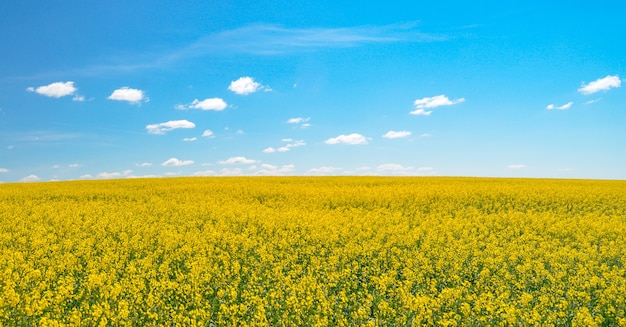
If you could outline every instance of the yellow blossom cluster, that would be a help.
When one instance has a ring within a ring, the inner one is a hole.
[[[626,181],[403,177],[217,177],[0,184],[0,326],[425,326],[626,326]]]

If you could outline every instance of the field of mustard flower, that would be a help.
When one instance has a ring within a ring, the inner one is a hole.
[[[216,177],[0,184],[0,326],[393,326],[528,326],[626,326],[626,181],[404,177]]]

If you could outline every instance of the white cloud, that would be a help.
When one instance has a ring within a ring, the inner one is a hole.
[[[311,124],[309,123],[305,123],[301,125],[301,128],[307,128],[311,126]]]
[[[526,167],[524,164],[512,164],[507,167],[510,169],[522,169]]]
[[[609,75],[605,77],[598,79],[586,85],[584,83],[577,91],[581,93],[587,95],[595,93],[601,91],[606,91],[612,88],[617,88],[621,86],[621,81],[617,75],[613,76]]]
[[[123,176],[127,177],[128,176],[132,173],[132,170],[124,170],[122,173],[118,172],[103,172],[98,174],[96,178],[107,179],[118,178]],[[89,176],[84,178],[91,178],[91,175],[83,175],[84,176]],[[80,177],[83,178],[82,176]]]
[[[284,165],[279,167],[273,165],[267,164],[262,164],[259,170],[256,171],[256,174],[261,175],[282,175],[291,173],[295,171],[295,166],[292,164],[288,165]]]
[[[220,169],[220,175],[242,175],[242,170],[239,168],[224,168]]]
[[[176,158],[171,158],[160,164],[163,166],[184,166],[193,164],[195,162],[192,160],[180,160]]]
[[[71,164],[69,164],[68,167],[71,168],[76,168],[80,166],[79,164],[75,163]]]
[[[0,173],[7,173],[9,170],[5,168],[0,168]]]
[[[197,137],[192,137],[190,138],[183,138],[183,141],[188,142],[192,142],[197,140]]]
[[[419,136],[421,137],[430,137],[433,135],[429,133],[424,133]]]
[[[410,112],[410,114],[415,115],[429,116],[432,112],[433,111],[427,111],[423,109],[417,109],[415,110]]]
[[[253,77],[244,76],[246,77],[241,77],[237,80],[230,83],[228,89],[233,92],[240,95],[246,95],[257,91],[262,89],[268,91],[272,90],[271,89],[261,85],[260,83],[254,81]]]
[[[267,148],[263,150],[264,153],[285,152],[290,151],[292,147],[293,148],[303,146],[307,145],[306,144],[303,140],[299,140],[293,141],[295,140],[288,138],[286,138],[281,141],[286,142],[292,142],[278,148],[270,147]]]
[[[198,171],[193,173],[193,175],[198,176],[209,176],[214,175],[217,173],[214,171],[210,170],[207,170],[203,171]]]
[[[86,175],[82,175],[78,178],[83,179],[89,179],[93,178],[92,175],[88,174],[84,174]]]
[[[546,108],[546,109],[551,110],[555,109],[560,110],[566,110],[570,108],[573,104],[571,101],[567,103],[557,107],[553,104],[549,104]]]
[[[356,133],[351,133],[353,134],[345,135],[340,135],[336,137],[327,139],[325,142],[327,144],[346,144],[353,145],[364,144],[368,144],[368,138],[360,134]]]
[[[141,167],[147,167],[152,166],[152,163],[144,162],[145,163],[137,164],[136,165],[136,166]]]
[[[376,170],[380,172],[400,172],[405,173],[409,172],[413,170],[413,167],[406,167],[399,164],[389,163],[385,164],[382,164],[376,167]]]
[[[332,174],[332,173],[340,171],[342,169],[330,166],[324,166],[322,167],[309,169],[308,174]]]
[[[72,101],[78,102],[82,102],[85,101],[85,97],[80,95],[75,95],[72,99]]]
[[[32,174],[25,177],[20,180],[22,182],[31,182],[38,181],[41,179],[36,175],[34,175]]]
[[[402,138],[407,137],[411,135],[411,132],[409,131],[388,131],[387,133],[383,135],[383,138],[393,139],[398,138]]]
[[[148,100],[145,96],[143,90],[135,89],[127,87],[123,87],[113,91],[113,93],[107,98],[111,100],[122,101],[126,101],[132,104],[136,104],[143,100],[148,102]]]
[[[584,103],[587,104],[587,105],[595,103],[600,101],[601,99],[602,98],[597,98],[599,99],[589,100]]]
[[[201,136],[203,137],[207,137],[212,138],[214,137],[214,133],[210,130],[206,129],[208,130],[205,130]]]
[[[442,106],[454,105],[460,103],[464,102],[466,100],[463,98],[459,98],[455,100],[450,100],[447,96],[443,95],[438,95],[433,97],[427,97],[420,99],[415,100],[414,103],[416,110],[410,112],[410,114],[417,115],[422,115],[426,116],[430,115],[433,111],[428,111],[424,109],[434,108]]]
[[[311,119],[310,118],[294,117],[296,118],[291,118],[287,120],[287,123],[292,124],[297,124],[307,122]]]
[[[195,98],[189,105],[183,105],[179,104],[174,107],[179,110],[190,109],[198,109],[206,111],[209,110],[220,111],[224,110],[228,105],[223,99],[215,97],[217,98],[207,98],[201,101]]]
[[[42,95],[50,97],[58,98],[69,95],[73,94],[77,89],[72,81],[68,81],[66,82],[57,82],[44,86],[40,86],[36,88],[32,87],[28,87],[27,91],[31,92],[35,92]]]
[[[182,128],[186,129],[195,128],[195,123],[185,120],[175,120],[157,124],[151,124],[146,126],[148,133],[153,134],[164,134],[169,131],[176,129]]]
[[[218,162],[221,164],[251,164],[256,162],[256,160],[248,159],[242,156],[238,156],[236,157],[232,157],[226,160]]]

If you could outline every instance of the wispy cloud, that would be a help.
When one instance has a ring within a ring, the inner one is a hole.
[[[342,170],[341,168],[338,168],[330,166],[321,166],[323,167],[313,168],[308,170],[307,174],[317,174],[315,175],[322,174],[331,174],[336,173]]]
[[[181,128],[186,129],[195,128],[195,124],[187,120],[176,120],[174,121],[170,121],[162,123],[155,124],[151,124],[146,126],[148,133],[153,134],[164,134],[169,131]]]
[[[445,36],[419,32],[415,23],[378,26],[358,26],[335,28],[290,28],[278,25],[264,24],[254,24],[235,29],[220,32],[209,35],[199,40],[194,44],[180,51],[175,56],[201,55],[211,53],[249,53],[261,55],[267,55],[303,51],[307,51],[325,48],[354,47],[377,43],[410,42],[425,42],[446,40]]]
[[[161,53],[139,53],[129,58],[126,62],[120,63],[115,60],[85,67],[62,72],[44,72],[25,78],[53,78],[61,75],[66,76],[70,74],[74,76],[97,76],[107,73],[115,72],[126,73],[146,69],[151,69],[167,67],[190,59],[209,55],[220,56],[230,56],[234,54],[248,54],[263,55],[286,54],[307,51],[316,51],[328,48],[339,48],[356,47],[380,43],[423,42],[433,42],[444,41],[448,39],[446,35],[421,32],[415,22],[384,25],[352,26],[332,28],[319,27],[305,28],[293,28],[271,24],[254,24],[209,34],[186,46]]]
[[[550,104],[546,106],[546,109],[551,110],[555,109],[558,110],[566,110],[570,108],[573,104],[575,102],[571,102],[571,101],[558,107],[553,104]]]
[[[215,137],[213,132],[210,130],[205,130],[201,136],[204,137],[212,138]]]
[[[0,168],[0,173],[7,173],[9,170],[5,168]]]
[[[344,144],[355,145],[368,144],[368,138],[360,134],[356,133],[351,133],[353,134],[345,135],[340,135],[336,137],[327,139],[324,143],[332,145],[337,144]]]

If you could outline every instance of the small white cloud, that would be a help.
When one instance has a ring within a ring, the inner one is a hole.
[[[242,130],[240,129],[239,128],[236,132],[237,135],[242,135],[246,133]]]
[[[290,150],[290,148],[285,146],[283,147],[281,147],[276,150],[279,152],[286,152]]]
[[[176,108],[180,110],[187,109],[198,109],[206,111],[208,110],[221,111],[225,109],[228,105],[223,99],[219,98],[207,98],[201,101],[195,98],[190,104],[186,105],[177,105]]]
[[[622,85],[618,75],[613,76],[609,75],[608,76],[596,80],[586,85],[583,83],[581,87],[577,91],[581,93],[587,95],[595,93],[601,91],[607,91],[612,88],[618,88]]]
[[[307,122],[311,119],[310,118],[294,117],[296,118],[291,118],[287,120],[287,123],[292,124],[297,124]]]
[[[118,178],[123,176],[128,177],[132,172],[132,170],[124,170],[122,173],[118,172],[103,172],[98,174],[96,178],[107,179]],[[91,175],[83,175],[83,176],[88,176],[83,178],[90,178],[91,178]]]
[[[198,171],[193,173],[193,175],[198,176],[209,176],[214,175],[217,173],[214,171],[210,170],[207,170],[203,171]]]
[[[546,109],[551,110],[555,109],[560,110],[565,110],[570,109],[574,102],[571,102],[571,101],[567,103],[557,107],[553,104],[548,105],[546,108]]]
[[[5,168],[0,168],[0,173],[7,173],[9,170]]]
[[[266,153],[273,153],[277,151],[276,149],[272,147],[269,147],[265,149],[261,152]]]
[[[224,168],[220,169],[220,175],[226,176],[241,175],[242,175],[242,170],[239,168]]]
[[[69,164],[68,167],[71,168],[76,168],[80,166],[79,164],[75,163],[71,164]]]
[[[146,126],[148,133],[153,134],[164,134],[169,131],[181,128],[186,129],[195,128],[195,123],[185,120],[175,120],[157,124],[151,124]]]
[[[429,133],[424,133],[419,136],[424,138],[426,137],[430,137],[433,135]]]
[[[144,162],[145,163],[136,164],[136,166],[141,167],[147,167],[152,166],[152,163]]]
[[[416,110],[409,113],[415,115],[430,115],[431,111],[427,111],[423,109],[435,108],[442,106],[446,106],[453,105],[464,102],[466,100],[463,98],[459,98],[455,100],[450,100],[447,96],[443,95],[439,95],[432,97],[427,97],[420,99],[415,100],[414,103]]]
[[[592,104],[600,101],[602,99],[600,98],[592,100],[590,100],[585,102],[586,105]]]
[[[407,137],[411,135],[411,132],[409,131],[388,131],[387,133],[383,135],[383,138],[393,139],[398,138],[402,138]]]
[[[242,156],[236,156],[238,157],[234,157],[228,158],[229,159],[223,161],[219,161],[220,164],[251,164],[256,162],[256,160],[248,159]]]
[[[86,175],[82,175],[78,178],[83,179],[89,179],[93,178],[92,175],[88,174],[84,174]]]
[[[432,112],[433,111],[427,111],[423,109],[417,109],[415,110],[410,112],[410,114],[415,115],[429,116]]]
[[[412,168],[414,167],[406,167],[399,164],[392,163],[388,163],[386,164],[382,164],[376,167],[376,170],[380,172],[396,172],[405,173],[409,172],[414,169]]]
[[[295,171],[295,165],[291,164],[278,167],[271,165],[264,164],[260,166],[262,167],[257,171],[257,174],[264,175],[280,175],[289,174]]]
[[[570,101],[570,102],[567,103],[558,107],[557,108],[557,109],[562,110],[566,110],[570,108],[573,104],[574,103]]]
[[[247,77],[241,77],[237,80],[230,83],[228,89],[233,92],[240,95],[245,95],[250,94],[262,89],[266,91],[271,91],[271,89],[267,87],[263,86],[259,83],[254,81],[252,77],[245,76]]]
[[[214,137],[214,133],[210,130],[206,129],[208,130],[205,130],[201,136],[203,137],[207,137],[212,138]]]
[[[58,98],[69,95],[73,94],[77,89],[72,81],[68,81],[66,82],[57,82],[44,86],[40,86],[36,88],[32,87],[28,87],[27,91],[31,92],[35,92],[42,95],[50,97]]]
[[[188,142],[192,142],[197,140],[197,137],[192,137],[190,138],[183,138],[183,141]]]
[[[368,144],[368,138],[360,134],[356,133],[351,133],[353,134],[345,135],[340,135],[336,137],[327,139],[325,142],[327,144],[347,144],[351,145]]]
[[[22,182],[33,182],[38,181],[41,179],[36,175],[32,174],[25,177],[20,180]]]
[[[513,170],[522,169],[526,167],[524,164],[523,164],[512,164],[507,167],[510,169],[515,169]]]
[[[52,167],[53,169],[57,169],[61,167],[60,165],[53,165]]]
[[[126,87],[122,87],[113,91],[113,93],[107,99],[118,101],[126,101],[132,104],[140,103],[142,100],[147,101],[147,97],[146,99],[144,93],[142,90]]]
[[[311,169],[306,173],[311,174],[331,174],[337,172],[341,170],[342,169],[330,166],[322,166],[324,167],[314,168]]]
[[[310,127],[312,125],[309,123],[305,123],[301,125],[301,128],[304,128],[302,129]]]
[[[193,164],[195,162],[192,160],[180,160],[176,158],[171,158],[160,164],[163,166],[184,166]]]
[[[85,101],[85,97],[80,95],[75,95],[72,99],[72,101],[79,102],[83,102]]]

